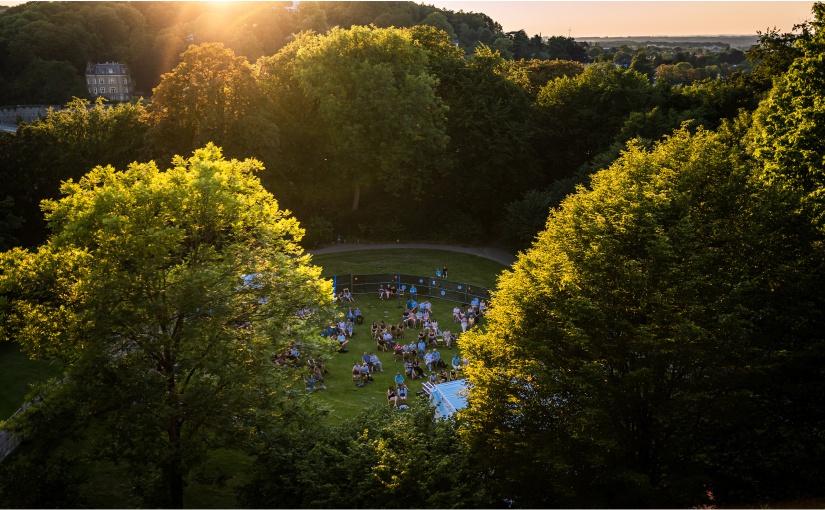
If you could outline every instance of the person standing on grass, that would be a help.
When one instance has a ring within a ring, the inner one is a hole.
[[[442,274],[442,278],[446,279],[448,278],[447,267],[445,266],[444,265],[441,272]]]
[[[414,284],[410,287],[410,290],[411,298],[414,302],[416,300],[417,292],[417,290]]]

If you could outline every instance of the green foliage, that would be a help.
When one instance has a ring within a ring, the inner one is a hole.
[[[273,425],[302,400],[291,396],[293,375],[276,369],[269,357],[292,341],[302,341],[308,353],[328,348],[315,333],[323,322],[330,285],[318,278],[321,269],[310,267],[297,244],[304,233],[252,174],[262,167],[256,160],[224,160],[219,149],[210,145],[186,159],[175,157],[173,168],[161,173],[153,163],[131,165],[125,172],[99,166],[76,183],[68,180],[61,189],[64,198],[44,205],[52,235],[35,253],[16,249],[1,255],[0,293],[10,301],[2,336],[16,339],[35,357],[61,359],[68,377],[60,384],[40,385],[33,405],[10,422],[11,429],[32,438],[68,435],[97,425],[93,450],[101,457],[125,463],[151,485],[143,490],[148,505],[182,505],[183,485],[188,470],[201,462],[208,447],[252,448],[257,427]],[[319,309],[310,321],[298,320],[293,311],[302,304]]]
[[[385,404],[377,404],[367,410],[357,419],[329,429],[313,427],[289,434],[279,431],[267,432],[265,452],[258,459],[254,481],[241,491],[240,502],[249,507],[305,508],[309,507],[440,508],[489,506],[478,470],[471,463],[457,438],[455,421],[433,421],[431,410],[426,407],[401,411],[388,408]]]
[[[520,200],[508,203],[506,207],[506,214],[501,225],[508,238],[514,241],[521,247],[528,247],[535,239],[536,235],[544,229],[547,217],[551,209],[557,207],[565,197],[574,192],[579,181],[577,178],[559,179],[547,191],[529,190]]]
[[[65,110],[55,111],[46,117],[28,125],[21,125],[16,134],[0,136],[0,178],[4,183],[4,188],[15,200],[14,214],[24,219],[25,230],[18,230],[14,235],[25,245],[34,245],[43,241],[46,235],[39,205],[42,199],[58,199],[60,184],[63,180],[78,179],[90,169],[98,165],[125,166],[139,157],[146,129],[141,120],[144,110],[142,104],[119,104],[109,108],[101,97],[91,106],[88,101],[77,98],[67,104]]]
[[[823,445],[815,424],[822,412],[815,400],[822,380],[811,367],[823,362],[821,296],[817,289],[825,267],[808,217],[799,215],[792,196],[758,179],[736,144],[741,132],[691,134],[682,129],[649,152],[632,145],[612,167],[593,176],[590,190],[571,196],[552,215],[537,241],[501,279],[489,313],[486,331],[470,333],[463,340],[472,361],[467,374],[473,386],[462,432],[481,464],[500,474],[489,481],[494,493],[518,506],[690,506],[703,503],[709,487],[720,501],[739,502],[749,488],[761,500],[803,493],[814,489],[818,474],[794,467],[809,464]]]
[[[553,176],[559,178],[572,176],[578,167],[609,146],[625,119],[633,112],[648,110],[651,106],[653,90],[646,77],[634,71],[623,70],[610,63],[591,65],[577,76],[560,78],[549,83],[542,88],[537,99],[541,116],[540,120],[545,152],[544,157]]]
[[[0,506],[7,508],[52,508],[83,507],[86,501],[78,489],[85,480],[84,475],[70,472],[74,459],[61,458],[48,460],[40,459],[33,461],[22,455],[15,455],[0,463]]]
[[[152,101],[147,108],[146,119],[149,126],[147,134],[147,150],[153,156],[164,160],[175,154],[187,154],[209,142],[220,143],[231,157],[256,157],[267,163],[276,159],[278,148],[278,130],[267,102],[258,82],[256,71],[248,62],[220,44],[204,44],[190,47],[181,57],[181,63],[170,73],[163,76],[160,85],[155,89]]]
[[[795,189],[807,196],[808,205],[814,207],[817,215],[824,214],[822,191],[825,181],[824,149],[825,131],[825,111],[822,100],[825,89],[825,35],[821,32],[825,24],[825,5],[817,3],[813,8],[817,19],[811,24],[815,34],[810,41],[801,40],[798,47],[804,55],[794,60],[787,72],[779,81],[755,113],[751,149],[757,158],[765,164],[766,178],[779,178]]]
[[[305,35],[274,58],[266,59],[260,64],[266,90],[276,105],[283,131],[283,170],[289,179],[297,181],[332,183],[354,190],[352,209],[358,209],[361,188],[377,187],[397,198],[402,192],[418,196],[429,182],[434,160],[439,160],[447,141],[444,123],[445,106],[434,91],[438,81],[427,72],[427,53],[413,42],[409,32],[396,29],[354,27],[349,30],[335,29],[324,36]]]

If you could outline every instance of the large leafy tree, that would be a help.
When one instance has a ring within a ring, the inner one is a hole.
[[[581,190],[553,211],[537,241],[500,280],[488,317],[487,330],[461,337],[472,361],[467,374],[473,384],[463,434],[488,470],[488,483],[501,498],[522,506],[687,506],[703,503],[708,489],[728,502],[796,496],[817,490],[821,470],[809,468],[824,447],[820,432],[823,348],[821,283],[825,266],[810,216],[798,214],[798,205],[783,187],[761,180],[736,143],[743,131],[720,134],[680,131],[650,151],[632,145],[612,167],[593,176],[590,191]]]
[[[210,142],[219,143],[231,157],[252,156],[271,164],[276,159],[278,147],[278,131],[271,114],[271,110],[257,80],[257,71],[244,57],[236,56],[233,51],[225,48],[219,43],[206,43],[198,46],[193,45],[182,55],[180,64],[170,73],[163,75],[161,82],[155,90],[151,102],[148,106],[146,118],[149,128],[147,135],[147,147],[153,157],[167,158],[174,154],[187,153]]]
[[[286,48],[277,56],[262,63],[261,68],[268,92],[278,104],[284,126],[284,154],[284,167],[288,175],[336,183],[339,188],[352,190],[352,210],[358,209],[361,188],[378,187],[382,192],[399,196],[403,193],[421,194],[429,180],[433,161],[437,161],[448,141],[444,116],[446,108],[435,92],[437,81],[427,70],[427,53],[413,42],[409,32],[391,28],[353,27],[349,30],[335,29],[323,36],[307,35]]]
[[[9,425],[31,439],[60,437],[93,426],[92,447],[97,454],[131,466],[140,478],[154,481],[144,489],[145,504],[182,507],[186,473],[201,460],[209,447],[251,448],[257,430],[272,426],[284,417],[284,408],[300,403],[300,397],[290,397],[292,375],[271,362],[272,353],[296,340],[309,350],[323,348],[316,334],[331,290],[297,244],[303,232],[252,174],[262,168],[256,160],[224,160],[219,149],[210,145],[188,158],[176,157],[170,170],[160,171],[153,163],[132,165],[123,172],[99,166],[77,182],[69,181],[62,185],[63,199],[45,204],[52,235],[35,253],[16,249],[1,255],[0,292],[4,298],[3,337],[19,341],[33,356],[62,361],[66,378],[40,387],[33,404]],[[319,310],[310,320],[298,320],[293,310],[304,304]]]

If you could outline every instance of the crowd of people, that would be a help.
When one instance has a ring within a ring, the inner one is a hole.
[[[407,406],[408,389],[406,379],[439,384],[459,379],[469,360],[456,352],[451,358],[442,356],[442,350],[453,350],[454,342],[460,333],[452,333],[448,328],[458,324],[462,333],[475,326],[484,315],[488,305],[484,299],[474,298],[471,303],[463,305],[456,304],[453,309],[453,325],[441,327],[435,316],[432,303],[424,296],[419,297],[415,284],[407,290],[404,310],[397,322],[385,320],[372,321],[369,329],[371,338],[375,343],[374,351],[367,351],[353,364],[351,372],[353,382],[359,389],[381,379],[376,376],[386,370],[378,355],[383,352],[392,352],[392,363],[403,363],[403,368],[397,371],[393,384],[389,386],[386,395],[388,403],[396,407]],[[327,326],[322,335],[337,340],[338,353],[348,353],[347,345],[365,319],[349,288],[344,288],[336,296],[337,301],[347,306],[347,310],[338,321]],[[309,374],[305,378],[307,390],[324,389],[324,368],[317,369],[311,365]],[[381,300],[400,298],[398,288],[393,285],[379,285],[377,297]],[[297,312],[300,317],[309,317],[309,309],[302,308]],[[446,277],[446,266],[439,275]]]

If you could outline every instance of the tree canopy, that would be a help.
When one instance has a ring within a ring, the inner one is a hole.
[[[797,204],[781,187],[762,181],[736,141],[742,132],[680,131],[650,151],[632,145],[613,166],[594,175],[589,190],[580,189],[553,212],[537,241],[500,280],[488,315],[488,329],[461,337],[472,361],[467,374],[473,385],[462,433],[493,474],[489,481],[503,500],[513,500],[517,506],[690,506],[707,502],[705,490],[713,491],[718,501],[742,502],[749,489],[758,498],[797,496],[811,492],[816,475],[794,467],[814,460],[802,451],[822,451],[814,423],[822,413],[813,395],[822,383],[816,367],[823,361],[821,298],[813,281],[822,281],[823,260],[809,215],[798,215]],[[781,478],[782,484],[773,491],[770,484]]]
[[[34,356],[62,360],[66,378],[40,386],[35,403],[11,423],[11,428],[31,438],[72,435],[94,424],[93,442],[99,455],[129,464],[143,487],[145,504],[181,507],[186,473],[201,460],[206,449],[228,444],[241,449],[254,445],[256,431],[273,425],[284,417],[284,407],[300,406],[301,398],[290,391],[294,377],[271,362],[272,354],[295,340],[311,352],[326,348],[316,332],[321,326],[331,290],[297,245],[304,233],[253,175],[262,167],[256,160],[224,160],[219,148],[209,145],[187,159],[177,156],[169,170],[161,172],[153,163],[133,164],[124,171],[99,166],[76,182],[66,181],[61,188],[64,197],[45,206],[52,235],[36,252],[15,249],[2,255],[0,267],[0,293],[5,299],[3,337],[16,340]],[[294,312],[301,305],[317,309],[312,319],[299,319]]]

